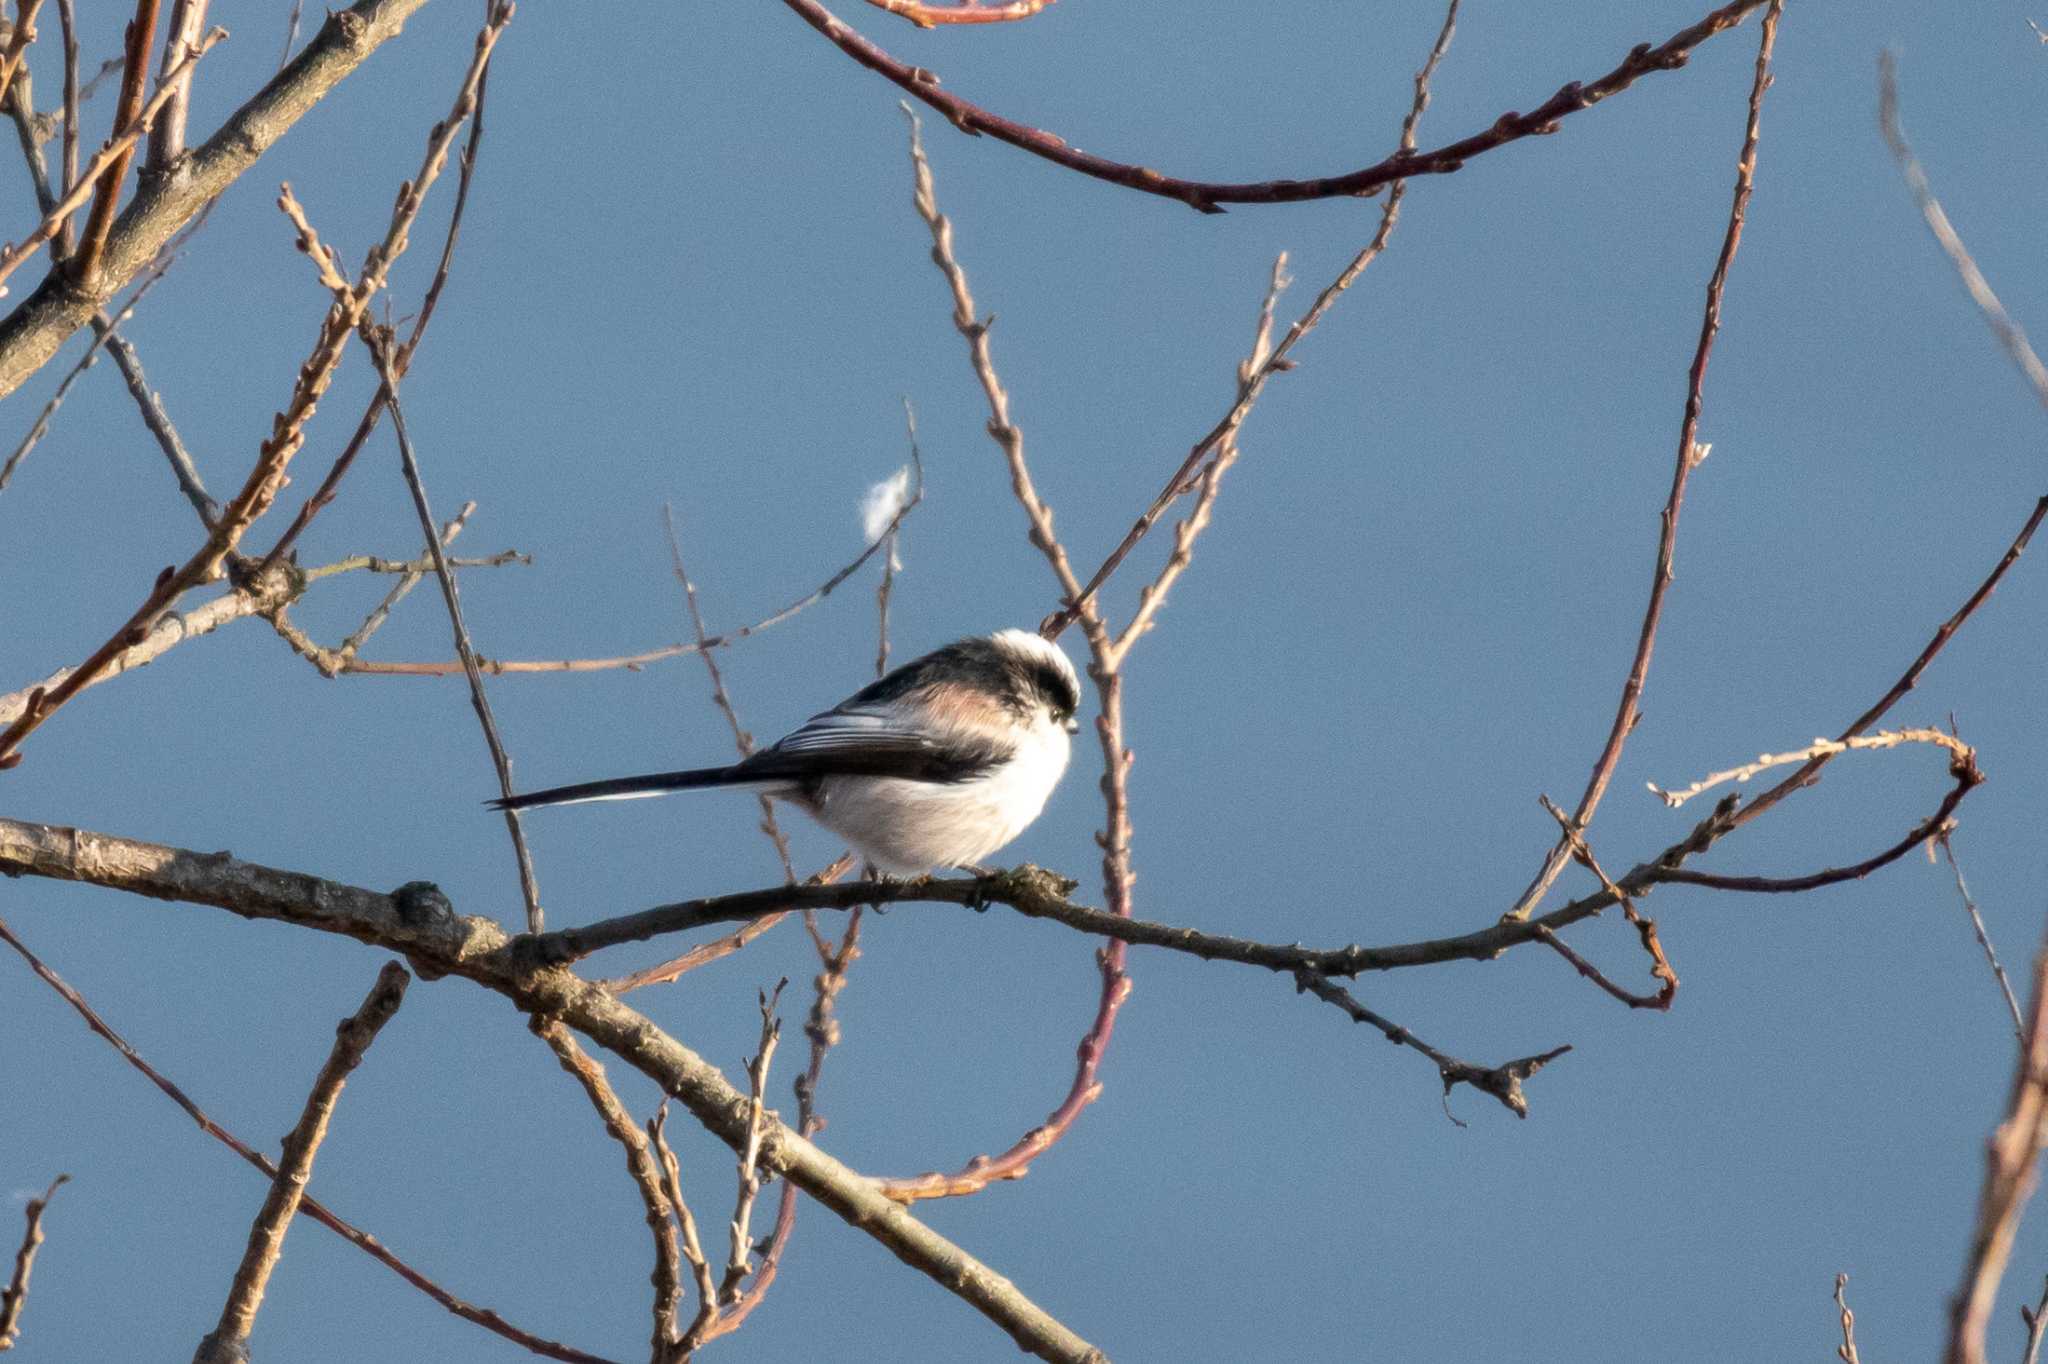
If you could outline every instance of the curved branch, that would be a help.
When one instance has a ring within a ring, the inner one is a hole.
[[[1078,150],[1053,133],[997,115],[943,88],[936,73],[900,61],[864,37],[815,0],[784,0],[785,4],[855,61],[874,71],[939,112],[965,133],[987,134],[1037,156],[1089,176],[1127,188],[1178,200],[1202,212],[1220,212],[1222,203],[1283,203],[1368,194],[1400,178],[1457,172],[1469,158],[1516,140],[1555,131],[1559,120],[1623,91],[1647,74],[1683,67],[1695,47],[1736,25],[1767,0],[1734,0],[1657,45],[1639,44],[1612,70],[1588,83],[1569,82],[1528,113],[1508,112],[1483,131],[1419,155],[1400,151],[1373,165],[1334,176],[1237,183],[1210,182],[1171,177],[1144,166],[1118,162]]]

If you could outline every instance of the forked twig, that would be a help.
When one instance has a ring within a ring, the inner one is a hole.
[[[1628,922],[1636,929],[1642,946],[1651,959],[1651,973],[1661,984],[1655,995],[1640,995],[1615,984],[1547,927],[1541,925],[1543,940],[1601,989],[1630,1007],[1669,1011],[1681,982],[1662,949],[1655,922],[1639,912],[1630,893],[1612,879],[1595,857],[1581,830],[1575,826],[1568,815],[1546,796],[1538,796],[1542,806],[1555,818],[1572,843],[1573,856],[1600,881],[1604,891],[1621,906]]]
[[[740,1288],[752,1268],[749,1229],[753,1207],[762,1183],[760,1170],[767,1073],[780,1036],[780,1022],[773,1012],[787,981],[785,977],[771,992],[760,991],[758,997],[762,1021],[757,1053],[748,1066],[750,1092],[745,1140],[739,1146],[735,1208],[729,1231],[731,1246],[729,1260],[714,1294],[702,1295],[699,1312],[678,1346],[678,1355],[686,1359],[710,1340],[736,1329],[745,1314],[727,1315],[727,1309],[739,1306],[742,1297]]]
[[[512,16],[512,5],[494,6],[477,38],[470,79],[466,81],[449,117],[430,133],[430,155],[421,174],[428,179],[440,172],[452,130],[467,118],[470,130],[461,156],[455,198],[436,269],[404,343],[397,348],[394,367],[401,377],[407,373],[448,279],[469,197],[478,152],[484,133],[490,56],[499,33]],[[263,558],[265,566],[275,564],[293,546],[315,516],[332,501],[344,476],[377,426],[387,400],[387,390],[380,384],[345,446],[316,489],[299,508],[291,522]],[[296,30],[298,11],[295,3],[291,27]]]
[[[1273,294],[1260,318],[1260,340],[1252,355],[1257,362],[1240,366],[1237,391],[1231,408],[1192,448],[1162,488],[1091,577],[1083,589],[1082,601],[1091,600],[1174,502],[1200,485],[1199,469],[1212,452],[1233,441],[1272,375],[1294,369],[1293,350],[1323,319],[1338,300],[1385,250],[1398,221],[1408,182],[1398,178],[1392,184],[1372,238],[1322,291],[1275,345],[1270,339]],[[1401,129],[1399,149],[1412,153],[1420,118],[1430,102],[1432,81],[1455,33],[1460,0],[1451,0],[1430,54],[1415,76],[1413,97]],[[1078,616],[1077,603],[1067,602],[1044,620],[1039,629],[1048,639],[1056,639]]]
[[[681,1191],[679,1162],[664,1135],[669,1103],[666,1097],[647,1125],[647,1134],[657,1156],[662,1174],[662,1186],[680,1233],[680,1247],[683,1258],[691,1268],[700,1304],[698,1319],[702,1319],[707,1311],[715,1317],[717,1310],[717,1287],[708,1258],[703,1250],[694,1217]],[[670,1353],[679,1356],[673,1347],[681,1345],[679,1339],[672,1342]]]

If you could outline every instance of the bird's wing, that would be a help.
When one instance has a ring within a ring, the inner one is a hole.
[[[800,780],[833,775],[892,776],[924,781],[945,782],[964,780],[988,771],[1002,756],[992,744],[941,742],[890,708],[840,708],[816,716],[772,746],[741,762],[734,772],[750,777]]]

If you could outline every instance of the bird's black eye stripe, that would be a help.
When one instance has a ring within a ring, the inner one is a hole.
[[[1066,716],[1074,714],[1078,709],[1079,697],[1073,682],[1060,670],[1048,663],[1039,662],[1032,665],[1032,682],[1056,714]]]

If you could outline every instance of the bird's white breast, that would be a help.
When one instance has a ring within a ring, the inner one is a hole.
[[[1017,750],[988,773],[961,782],[935,783],[889,777],[831,776],[820,783],[814,816],[847,840],[878,869],[893,875],[915,875],[934,869],[975,863],[1009,843],[1038,816],[1069,762],[1070,738],[1064,729],[1043,716],[1020,732]]]

